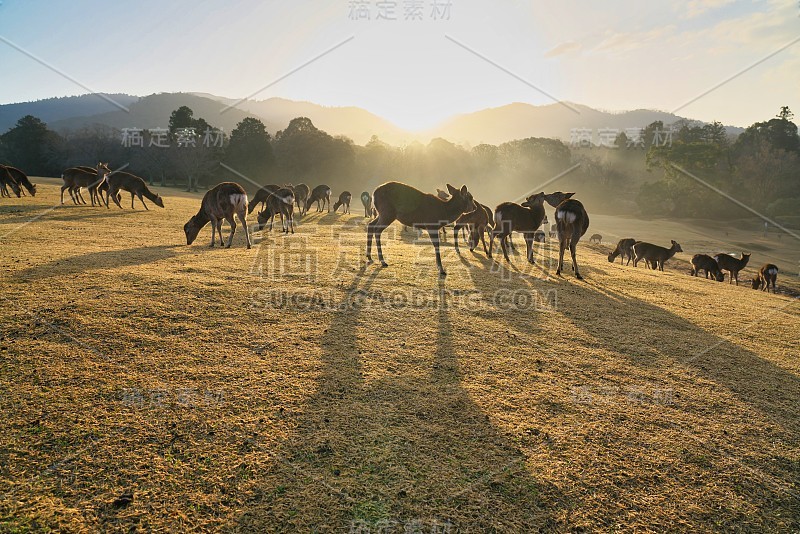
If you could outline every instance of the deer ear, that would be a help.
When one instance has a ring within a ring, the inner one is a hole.
[[[465,185],[463,185],[461,189],[461,193],[462,195],[466,195],[468,193],[467,186]]]
[[[570,193],[566,193],[565,195],[565,199],[568,199],[572,197],[576,193],[572,192]]]
[[[454,196],[459,193],[459,190],[455,188],[452,185],[448,184],[446,186],[451,196]]]

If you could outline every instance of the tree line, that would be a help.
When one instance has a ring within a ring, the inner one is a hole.
[[[124,143],[123,131],[97,125],[60,135],[39,119],[28,114],[0,138],[0,163],[14,164],[32,175],[57,176],[67,167],[107,160],[156,184],[195,190],[226,180],[237,181],[253,193],[258,184],[304,182],[312,186],[325,183],[337,191],[348,189],[356,195],[393,179],[429,190],[447,183],[469,184],[476,197],[490,203],[522,196],[550,181],[560,189],[579,189],[591,210],[605,213],[636,212],[649,216],[710,217],[735,218],[747,214],[711,187],[773,216],[800,213],[800,138],[790,110],[784,106],[776,117],[752,125],[736,138],[729,137],[720,122],[706,124],[685,120],[666,126],[659,121],[643,127],[641,148],[627,149],[623,132],[617,140],[618,150],[571,147],[559,140],[543,138],[518,139],[497,145],[483,144],[468,148],[437,137],[425,145],[416,141],[404,146],[392,146],[374,136],[363,147],[345,136],[335,136],[315,127],[310,118],[298,117],[272,136],[258,118],[244,118],[223,142],[209,143],[208,135],[218,131],[202,117],[195,117],[191,109],[184,105],[172,112],[166,130],[137,130],[136,142]],[[659,142],[659,135],[671,126],[670,143]],[[186,132],[194,132],[195,138],[187,139]],[[564,178],[552,179],[570,169]]]

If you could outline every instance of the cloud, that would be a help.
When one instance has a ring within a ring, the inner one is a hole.
[[[694,18],[708,11],[716,9],[733,2],[733,0],[689,0],[686,7],[685,18]]]
[[[544,58],[549,58],[556,57],[561,55],[573,53],[581,50],[582,46],[580,43],[573,41],[568,41],[559,44],[544,54]]]

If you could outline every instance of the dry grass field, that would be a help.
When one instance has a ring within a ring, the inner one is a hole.
[[[608,244],[578,246],[585,281],[552,276],[550,244],[539,250],[546,258],[530,269],[518,253],[510,268],[464,248],[456,255],[449,233],[443,256],[448,278],[439,280],[430,246],[393,227],[384,234],[388,269],[364,265],[364,217],[356,198],[350,215],[312,213],[302,219],[296,234],[256,233],[251,251],[238,232],[231,249],[209,248],[210,227],[188,248],[181,227],[199,207],[199,195],[159,189],[167,208],[124,210],[58,204],[58,180],[38,179],[40,195],[0,200],[0,246],[2,250],[0,325],[0,532],[65,531],[429,532],[702,531],[783,532],[800,530],[800,309],[797,273],[800,247],[790,236],[764,238],[705,226],[594,216],[588,233],[601,232],[608,241],[627,234],[664,244],[675,238],[684,247],[664,273],[607,263]],[[781,266],[778,295],[689,276],[687,260],[696,252],[735,251],[746,244],[754,254],[743,280],[768,260]]]

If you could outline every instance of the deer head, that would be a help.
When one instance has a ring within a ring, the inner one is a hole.
[[[196,238],[203,225],[201,225],[197,217],[198,216],[193,216],[184,226],[184,231],[186,235],[187,245],[191,245]]]
[[[547,202],[547,203],[553,207],[556,207],[564,201],[572,197],[576,193],[572,192],[572,193],[555,192],[550,194],[545,195],[544,198]]]
[[[468,192],[466,185],[462,186],[461,190],[454,188],[451,184],[446,184],[451,198],[446,202],[453,204],[456,207],[461,210],[461,213],[467,213],[473,211],[476,207],[472,194]]]

